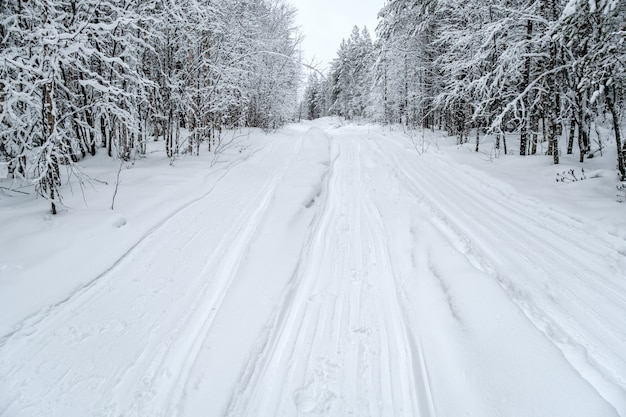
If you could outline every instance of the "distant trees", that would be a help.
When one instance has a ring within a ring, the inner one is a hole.
[[[317,73],[312,73],[309,77],[306,87],[303,104],[305,106],[303,116],[307,119],[311,120],[326,116],[327,116],[331,105],[331,98],[330,85],[327,79],[323,78]]]
[[[328,112],[347,117],[360,114],[384,123],[397,123],[409,126],[439,127],[458,137],[458,142],[468,142],[471,130],[475,131],[478,151],[481,131],[496,134],[496,146],[507,151],[506,134],[519,133],[519,155],[536,154],[539,143],[546,142],[545,150],[558,164],[561,151],[573,153],[574,145],[578,143],[581,163],[591,152],[591,124],[597,117],[609,117],[618,149],[617,167],[621,177],[626,178],[625,144],[620,122],[626,103],[626,2],[615,0],[500,0],[486,2],[477,0],[388,0],[379,14],[376,42],[368,48],[358,48],[364,37],[356,29],[342,44],[329,75],[329,86],[332,92]]]
[[[343,40],[326,76],[314,71],[309,76],[302,104],[302,115],[309,120],[329,115],[337,115],[350,120],[369,117],[372,110],[372,91],[374,57],[373,53],[374,48],[370,33],[366,27],[359,29],[356,25],[352,30],[350,37]]]
[[[0,0],[0,158],[7,162],[10,176],[34,181],[39,193],[50,201],[53,214],[61,198],[60,190],[63,166],[73,173],[72,165],[88,154],[94,155],[98,148],[105,148],[110,156],[126,160],[144,152],[148,139],[163,139],[167,156],[174,157],[182,152],[199,153],[201,142],[211,145],[222,128],[248,126],[272,129],[284,124],[293,113],[300,74],[297,62],[299,36],[294,27],[294,9],[281,0],[42,0],[38,1]]]
[[[267,4],[259,1],[255,6],[249,10],[250,16],[243,22],[253,22],[253,30],[248,29],[247,35],[253,43],[252,51],[257,51],[249,63],[252,76],[249,80],[248,114],[246,118],[246,125],[268,129],[274,129],[283,125],[291,118],[297,105],[297,92],[300,82],[300,66],[298,62],[299,54],[298,46],[299,38],[294,35],[294,29],[295,9],[285,3],[279,2]]]
[[[438,17],[433,9],[433,1],[399,1],[389,1],[379,14],[380,21],[377,29],[378,37],[373,54],[375,58],[375,65],[372,77],[375,81],[373,88],[374,99],[372,103],[373,108],[371,114],[377,120],[387,123],[397,123],[409,126],[423,125],[429,127],[435,122],[436,114],[433,105],[438,77],[438,73],[434,66],[437,52],[434,43],[436,29],[438,25]]]
[[[338,57],[332,62],[330,72],[331,103],[330,112],[342,116],[349,120],[364,116],[369,103],[369,93],[371,82],[370,78],[373,46],[370,34],[366,28],[360,29],[355,26],[349,38],[341,43],[338,53]]]
[[[369,32],[366,27],[359,29],[356,25],[352,30],[349,38],[343,40],[328,72],[327,76],[314,72],[309,77],[302,105],[304,116],[309,119],[313,119],[331,114],[340,116],[350,120],[366,117],[371,117],[372,107],[372,86],[374,73],[372,69],[374,64],[374,46]]]

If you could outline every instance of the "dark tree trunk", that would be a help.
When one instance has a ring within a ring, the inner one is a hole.
[[[531,115],[530,123],[531,129],[531,154],[536,156],[537,148],[538,136],[539,122],[537,117],[533,115]]]
[[[572,117],[570,121],[567,150],[567,154],[569,155],[573,154],[574,138],[575,134],[576,122],[574,117]]]
[[[478,152],[479,152],[480,136],[480,125],[481,124],[477,123],[476,128],[476,142],[475,151]]]
[[[528,134],[528,125],[530,117],[529,115],[525,115],[522,121],[521,129],[520,134],[520,156],[524,156],[527,154]],[[530,53],[531,51],[530,42],[526,49],[529,56],[527,56],[525,60],[524,73],[523,75],[524,79],[524,86],[527,87],[530,83],[531,62]],[[531,42],[533,30],[533,21],[529,19],[527,21],[526,30],[527,28],[526,41]],[[530,106],[526,106],[528,113],[530,110]],[[527,104],[532,100],[526,99]]]
[[[625,155],[624,154],[625,149],[622,147],[622,143],[619,122],[619,116],[617,111],[615,107],[615,103],[609,91],[606,92],[605,97],[606,104],[612,116],[612,120],[613,126],[617,149],[617,161],[618,169],[620,177],[620,181],[625,181],[626,179]]]

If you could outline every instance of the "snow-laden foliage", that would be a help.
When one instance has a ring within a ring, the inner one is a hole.
[[[496,147],[507,150],[506,135],[514,132],[520,136],[519,155],[536,154],[539,141],[545,140],[555,163],[559,163],[559,154],[561,147],[573,154],[574,143],[578,141],[581,162],[593,154],[590,128],[598,117],[610,119],[618,149],[617,169],[622,179],[626,178],[623,141],[620,123],[626,105],[626,2],[613,0],[499,0],[486,2],[478,0],[388,0],[380,12],[376,41],[366,59],[353,53],[355,34],[342,44],[328,81],[332,99],[325,111],[350,118],[346,106],[356,94],[366,104],[363,114],[377,121],[445,129],[461,143],[469,141],[470,131],[475,132],[477,150],[481,132],[494,133],[497,137]],[[342,77],[348,68],[358,67],[367,62],[368,68],[359,70],[367,86],[350,84],[356,77]]]
[[[360,29],[355,26],[352,31],[350,37],[341,44],[338,52],[338,56],[332,63],[330,74],[332,86],[331,91],[331,112],[347,118],[348,120],[364,116],[368,105],[370,78],[369,80],[372,52],[372,41],[367,28]]]
[[[313,119],[333,114],[344,117],[348,120],[357,119],[371,115],[371,85],[374,81],[372,67],[374,63],[373,44],[370,33],[366,27],[360,29],[354,25],[349,38],[343,40],[339,48],[337,57],[332,61],[328,76],[322,76],[318,73],[312,73],[309,78],[305,94],[302,111],[304,118]]]
[[[70,167],[88,154],[94,155],[99,147],[106,148],[109,155],[126,160],[144,152],[146,140],[163,138],[168,156],[173,158],[182,152],[198,153],[202,142],[212,143],[223,128],[250,126],[271,129],[284,124],[293,113],[298,81],[298,33],[294,26],[294,9],[281,0],[50,0],[32,1],[0,0],[0,156],[8,165],[9,175],[34,182],[40,194],[51,201],[53,213],[60,200],[61,166]],[[182,128],[189,132],[188,137],[181,135]]]

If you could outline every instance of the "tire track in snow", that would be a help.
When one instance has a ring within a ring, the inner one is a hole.
[[[321,210],[301,259],[299,267],[257,352],[250,359],[249,364],[234,392],[227,412],[227,416],[346,416],[435,416],[421,344],[408,326],[401,308],[382,223],[371,202],[364,194],[360,164],[359,143],[351,138],[333,140],[335,155]]]
[[[268,331],[244,372],[233,394],[227,412],[227,416],[280,415],[279,402],[281,398],[267,395],[263,388],[271,384],[273,392],[282,392],[283,401],[298,400],[291,395],[296,395],[293,391],[289,394],[286,390],[290,388],[287,383],[289,373],[293,379],[294,363],[297,359],[294,346],[302,346],[302,341],[294,340],[298,338],[298,329],[302,327],[305,320],[303,309],[308,302],[315,277],[305,277],[302,271],[310,268],[310,253],[316,245],[324,249],[324,242],[328,239],[331,217],[327,213],[334,212],[333,207],[334,200],[327,198],[332,189],[330,184],[336,176],[337,161],[341,156],[335,143],[333,143],[331,166],[325,189],[321,192],[324,198],[320,208],[321,214],[316,221],[313,232],[309,237],[298,267],[279,305],[279,309],[267,327]],[[318,393],[317,401],[310,406],[310,412],[317,408],[326,409],[327,403],[332,397],[326,386],[324,391]],[[320,369],[321,374],[329,371]],[[311,315],[306,318],[310,323]],[[331,256],[327,250],[326,255]],[[292,412],[298,412],[292,408]]]
[[[93,415],[97,413],[158,416],[174,414],[199,345],[233,279],[238,266],[272,196],[273,191],[301,147],[301,138],[292,147],[285,164],[277,168],[265,167],[272,174],[267,178],[242,185],[241,194],[232,200],[235,210],[218,212],[232,214],[233,220],[223,219],[222,230],[209,257],[203,242],[215,231],[204,218],[214,205],[222,204],[220,195],[230,191],[221,189],[219,181],[205,194],[154,229],[119,262],[97,280],[40,318],[16,336],[6,339],[0,350],[0,391],[2,395],[1,414],[47,415],[50,409],[60,413],[68,407],[84,407],[80,415]],[[68,403],[67,392],[92,392],[85,398],[93,398],[93,392],[100,392],[103,397],[94,403]],[[21,385],[37,392],[36,399],[21,396]],[[112,358],[114,370],[102,362]],[[187,280],[189,287],[182,285],[174,280]],[[248,222],[236,222],[241,214]],[[257,161],[262,162],[266,159],[261,155]],[[235,168],[231,167],[222,178]]]

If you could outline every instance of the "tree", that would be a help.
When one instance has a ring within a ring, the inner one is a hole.
[[[337,58],[332,62],[330,71],[331,97],[331,113],[351,119],[363,117],[368,106],[370,87],[370,72],[373,46],[370,35],[366,28],[360,29],[355,26],[349,38],[341,43]]]
[[[329,86],[328,82],[325,78],[321,78],[318,73],[314,72],[310,74],[305,91],[304,98],[305,112],[304,114],[307,119],[311,120],[326,116],[330,107]]]
[[[626,180],[626,166],[625,155],[626,149],[622,143],[620,124],[621,112],[624,107],[624,89],[626,85],[626,53],[624,20],[626,16],[626,4],[611,0],[601,0],[594,2],[584,2],[580,0],[571,0],[563,11],[561,20],[563,41],[567,45],[572,71],[576,84],[574,93],[578,116],[579,137],[583,137],[581,145],[588,148],[589,141],[587,133],[590,108],[591,104],[603,101],[611,116],[617,151],[617,168],[621,181]],[[583,153],[581,149],[581,163]]]

